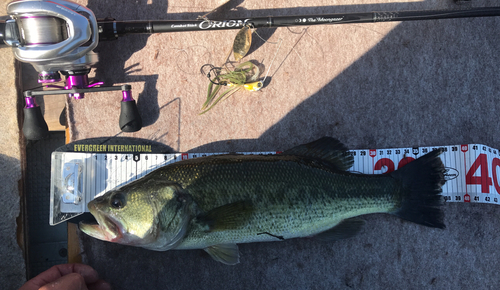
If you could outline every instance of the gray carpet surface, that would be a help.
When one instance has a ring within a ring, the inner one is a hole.
[[[497,124],[499,81],[500,17],[394,23],[360,24],[303,28],[258,29],[258,33],[270,42],[256,41],[248,57],[263,64],[263,72],[270,68],[270,83],[258,93],[238,92],[203,116],[197,116],[206,96],[208,80],[198,72],[205,63],[220,65],[229,50],[236,31],[201,32],[127,36],[114,42],[102,43],[98,48],[101,58],[94,75],[109,84],[131,82],[146,127],[135,133],[121,133],[118,127],[119,93],[88,94],[86,100],[70,101],[68,108],[72,140],[106,136],[129,136],[152,139],[180,151],[202,152],[283,150],[328,135],[339,139],[354,149],[445,145],[480,143],[500,149],[500,130]],[[498,206],[478,204],[446,204],[445,209],[447,229],[443,230],[426,228],[383,215],[367,215],[367,227],[355,238],[326,244],[308,238],[281,242],[240,245],[241,264],[231,267],[216,263],[201,250],[155,252],[103,242],[81,235],[85,260],[117,289],[451,289],[499,289],[500,283],[496,271],[500,255],[497,235],[500,222]],[[238,1],[238,8],[223,13],[232,17],[424,9],[457,9],[453,1],[385,1],[381,0],[307,1],[251,1]],[[216,6],[218,1],[130,1],[79,1],[92,9],[98,17],[113,17],[120,20],[138,19],[192,19]],[[499,5],[496,1],[473,1],[469,5],[476,6]]]

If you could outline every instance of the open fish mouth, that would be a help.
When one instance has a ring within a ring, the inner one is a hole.
[[[89,210],[95,219],[87,221],[80,221],[79,226],[80,230],[86,234],[95,238],[106,241],[115,242],[121,238],[122,233],[118,224],[112,219],[106,215],[101,213],[94,208],[89,208]]]

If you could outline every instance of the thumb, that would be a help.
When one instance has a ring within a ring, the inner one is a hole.
[[[71,273],[69,274],[61,277],[55,281],[49,283],[38,289],[41,290],[64,290],[68,289],[77,290],[88,290],[88,289],[85,283],[83,276],[77,273]]]

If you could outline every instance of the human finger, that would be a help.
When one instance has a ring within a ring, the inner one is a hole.
[[[88,284],[87,286],[89,290],[110,290],[112,289],[110,284],[105,281],[101,279],[96,282],[92,284]]]
[[[98,279],[98,273],[91,267],[87,265],[81,264],[59,264],[61,265],[56,265],[45,271],[41,273],[24,284],[19,290],[36,290],[43,286],[60,278],[71,273],[77,273],[81,275],[85,282],[85,283],[90,284],[95,283]]]
[[[45,285],[39,288],[39,290],[70,290],[68,289],[75,290],[88,290],[83,276],[77,273],[71,273],[61,277],[56,280]]]
[[[94,270],[91,266],[83,264],[75,263],[71,264],[63,264],[54,266],[59,270],[61,276],[67,275],[71,273],[77,273],[81,275],[84,279],[85,283],[88,284],[94,283],[99,279],[97,271]]]

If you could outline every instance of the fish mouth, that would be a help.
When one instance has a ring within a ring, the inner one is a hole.
[[[107,215],[101,212],[94,207],[96,206],[91,207],[89,204],[89,211],[93,216],[95,220],[83,221],[79,222],[79,227],[81,231],[90,236],[98,239],[106,241],[115,242],[121,238],[123,234],[118,223]]]

